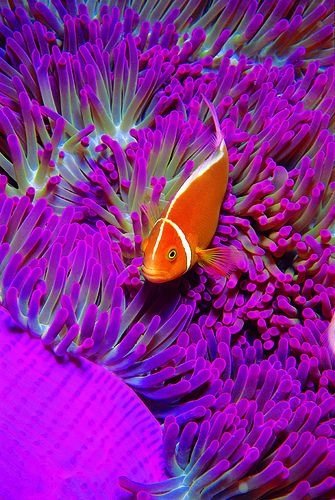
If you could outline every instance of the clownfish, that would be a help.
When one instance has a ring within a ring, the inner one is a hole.
[[[142,273],[149,282],[161,283],[173,280],[183,275],[197,263],[205,268],[223,276],[229,276],[231,272],[239,267],[239,252],[233,247],[226,247],[208,248],[217,228],[221,205],[227,188],[229,169],[228,153],[214,106],[203,97],[211,112],[214,121],[216,133],[213,140],[215,149],[211,156],[195,170],[180,188],[157,220],[152,222],[152,228],[150,234],[142,243],[142,250],[144,254]]]

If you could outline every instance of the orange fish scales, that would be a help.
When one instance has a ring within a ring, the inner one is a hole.
[[[221,204],[227,187],[229,166],[228,156],[225,144],[222,150],[215,157],[205,162],[203,166],[196,170],[180,189],[176,194],[166,211],[165,216],[175,222],[189,239],[198,246],[205,248],[208,246],[214,235],[217,227]]]

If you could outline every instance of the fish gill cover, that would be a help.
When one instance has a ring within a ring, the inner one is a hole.
[[[2,436],[0,493],[7,498],[63,498],[111,498],[229,498],[280,499],[333,498],[335,494],[335,360],[334,356],[335,266],[335,107],[334,6],[332,1],[140,1],[0,1],[0,277],[2,366],[0,431]],[[162,206],[211,152],[212,121],[202,94],[215,104],[228,150],[232,172],[213,244],[234,246],[247,256],[247,269],[218,280],[196,267],[178,281],[160,286],[145,282],[140,274],[141,242],[149,229],[143,202]],[[79,450],[73,459],[73,449],[96,449],[87,430],[95,422],[103,457],[93,466]],[[71,407],[89,408],[97,390],[96,415],[70,420]],[[133,443],[143,439],[147,446],[133,450]],[[28,430],[37,424],[43,439]],[[19,376],[30,380],[25,384],[13,383]],[[125,401],[109,395],[124,391]],[[43,461],[43,451],[48,450],[47,466]],[[54,430],[64,424],[63,435]],[[18,438],[9,440],[10,430]],[[37,409],[47,404],[46,413]]]

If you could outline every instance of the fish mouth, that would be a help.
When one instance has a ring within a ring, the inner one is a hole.
[[[153,283],[162,283],[166,282],[171,280],[170,279],[168,273],[160,272],[155,270],[151,268],[146,267],[143,265],[141,269],[142,273],[147,280]]]

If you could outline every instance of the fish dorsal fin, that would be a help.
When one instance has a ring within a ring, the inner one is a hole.
[[[208,107],[213,119],[215,127],[215,133],[211,139],[211,143],[212,141],[214,149],[219,149],[221,153],[222,152],[224,148],[225,144],[218,116],[215,108],[213,103],[210,102],[204,94],[202,94],[202,97],[204,101]]]

